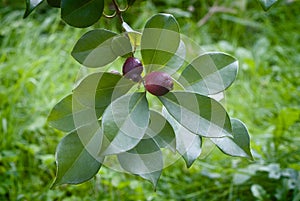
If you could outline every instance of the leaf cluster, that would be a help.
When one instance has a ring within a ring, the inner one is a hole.
[[[229,155],[243,157],[252,159],[249,136],[246,126],[239,120],[230,118],[224,107],[214,97],[228,88],[235,80],[238,68],[238,61],[230,55],[220,52],[207,52],[189,57],[188,53],[189,43],[180,33],[179,25],[174,17],[169,14],[156,14],[148,20],[142,32],[135,31],[127,24],[123,22],[124,33],[119,34],[103,29],[92,30],[83,35],[77,42],[72,51],[72,56],[81,64],[90,68],[99,68],[100,72],[93,73],[83,78],[71,94],[62,99],[53,109],[50,114],[48,120],[53,127],[69,133],[60,141],[56,151],[57,175],[54,185],[69,183],[78,184],[88,180],[96,174],[102,165],[109,164],[109,160],[115,157],[120,169],[127,172],[140,176],[156,185],[165,165],[166,154],[165,150],[169,149],[179,154],[185,161],[189,168],[202,152],[202,145],[205,140],[211,140],[220,150]],[[118,73],[101,71],[103,67],[120,57],[124,57],[140,53],[145,70],[144,75],[157,70],[171,74],[176,86],[173,91],[158,97],[151,95],[141,88],[142,83],[136,83]]]

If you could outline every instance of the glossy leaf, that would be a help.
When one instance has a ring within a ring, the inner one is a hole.
[[[49,124],[53,127],[60,130],[67,132],[73,131],[74,129],[88,124],[92,122],[98,121],[101,116],[108,105],[114,100],[122,95],[126,94],[134,84],[133,82],[129,80],[124,78],[120,75],[109,73],[100,72],[89,75],[82,80],[77,87],[73,90],[73,94],[69,95],[56,104],[50,113],[48,119]]]
[[[139,175],[145,179],[150,181],[155,187],[161,174],[163,167],[163,158],[162,153],[155,141],[150,138],[148,139],[143,139],[132,149],[126,152],[118,154],[118,159],[122,168],[129,172],[133,174]]]
[[[49,6],[60,8],[61,2],[61,0],[47,0],[48,5],[51,5]]]
[[[195,134],[188,130],[179,123],[169,114],[165,108],[163,108],[163,112],[162,112],[165,117],[170,123],[174,129],[176,137],[176,149],[181,156],[182,156],[186,163],[187,167],[190,167],[193,163],[200,155],[202,151],[202,141],[200,136]]]
[[[221,104],[213,99],[202,95],[190,92],[181,92],[170,92],[163,96],[159,97],[159,98],[168,111],[177,122],[190,131],[195,134],[206,137],[217,137],[232,136],[231,124],[229,117],[227,113]]]
[[[205,95],[215,94],[223,91],[229,87],[232,84],[236,77],[238,69],[238,62],[235,58],[223,53],[217,52],[215,53],[207,53],[200,56],[193,61],[184,69],[181,75],[178,80],[185,88],[186,90]]]
[[[92,25],[98,21],[102,15],[104,6],[104,0],[62,0],[61,5],[61,16],[64,21],[68,24],[75,27],[82,28],[87,27]]]
[[[157,71],[161,71],[166,72],[171,75],[175,73],[185,62],[186,56],[186,48],[185,43],[181,40],[178,48],[176,52],[173,56],[167,63],[164,67],[163,65],[162,67],[157,69]]]
[[[103,155],[118,154],[129,150],[136,146],[143,137],[147,129],[149,122],[149,112],[148,103],[146,98],[145,93],[136,92],[132,94],[128,94],[121,97],[112,102],[105,111],[102,118],[102,125],[104,136],[101,153],[99,154]]]
[[[278,3],[278,0],[259,0],[259,2],[262,7],[265,11],[269,10],[277,1]]]
[[[90,115],[95,114],[97,118],[101,117],[104,111],[110,103],[119,97],[127,93],[132,87],[135,83],[128,79],[124,78],[120,75],[106,72],[100,72],[94,73],[89,75],[83,79],[80,83],[73,91],[73,96],[75,100],[86,107],[93,109],[93,113]]]
[[[65,97],[54,106],[50,113],[48,117],[48,121],[51,126],[55,128],[65,132],[69,132],[75,130],[75,128],[77,128],[90,123],[98,120],[89,115],[94,113],[94,109],[93,108],[89,108],[84,106],[72,98],[72,94],[69,95]]]
[[[134,30],[125,22],[123,22],[122,25],[123,28],[125,29],[126,33],[128,36],[130,40],[131,44],[134,48],[135,50],[139,45],[140,47],[141,42],[141,38],[142,34],[141,33]]]
[[[184,91],[184,87],[176,80],[178,79],[174,79],[172,76],[173,84],[173,91]]]
[[[50,125],[51,126],[55,128],[66,132],[71,131],[75,129],[73,118],[72,109],[72,94],[69,95],[65,97],[54,106],[50,113],[48,117],[48,122]]]
[[[111,42],[112,44],[113,37],[117,35],[116,33],[103,29],[97,29],[99,30],[94,30],[90,31],[85,34],[78,40],[73,49],[71,53],[72,55],[77,61],[85,66],[90,67],[101,67],[106,65],[110,63],[115,60],[118,56],[113,51],[111,47]]]
[[[168,148],[172,150],[173,151],[175,151],[176,147],[176,140],[174,131],[170,123],[159,113],[153,110],[150,110],[150,119],[148,128],[146,132],[146,136],[144,136],[144,139],[152,138],[160,148]]]
[[[179,28],[178,24],[176,20],[172,15],[168,14],[157,14],[150,18],[147,22],[144,28],[141,41],[141,53],[144,64],[147,72],[153,71],[157,68],[161,68],[161,66],[165,65],[173,56],[176,52],[179,46],[180,42],[180,37]]]
[[[121,35],[113,38],[112,42],[111,47],[115,55],[120,56],[124,56],[130,54],[132,54],[133,50],[130,39],[125,35]]]
[[[25,18],[38,6],[44,1],[42,0],[26,0],[26,8],[23,18]]]
[[[232,126],[233,138],[226,137],[222,138],[211,138],[212,142],[218,146],[218,148],[226,154],[233,156],[245,157],[248,158],[253,159],[250,149],[250,140],[247,128],[246,127],[240,120],[235,119],[231,119]]]
[[[83,141],[78,134],[78,130],[69,134],[62,139],[59,144],[56,151],[56,155],[57,171],[56,179],[52,186],[63,184],[78,184],[86,181],[92,178],[99,170],[103,161],[103,158],[95,158],[96,154],[94,150],[90,148],[87,148],[88,144],[83,145]],[[100,136],[95,137],[94,135],[89,139],[92,144],[98,141]],[[95,135],[101,135],[97,131]],[[99,144],[93,145],[94,147],[98,145],[99,148]]]

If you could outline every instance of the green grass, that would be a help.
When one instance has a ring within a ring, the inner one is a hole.
[[[55,176],[54,154],[56,146],[64,134],[50,128],[46,122],[47,115],[56,102],[71,91],[74,83],[82,70],[80,65],[70,56],[70,52],[77,39],[89,29],[81,30],[68,27],[60,21],[58,12],[52,10],[45,15],[36,13],[28,19],[22,20],[23,11],[14,10],[10,7],[0,9],[0,121],[0,200],[176,200],[299,200],[300,144],[299,132],[300,128],[300,62],[299,58],[300,50],[299,37],[300,17],[297,13],[300,7],[298,1],[290,4],[278,4],[266,13],[255,4],[248,4],[247,9],[234,15],[224,14],[217,14],[201,27],[197,27],[196,22],[208,6],[203,7],[189,18],[179,17],[179,22],[185,35],[189,35],[205,49],[225,51],[238,58],[241,67],[236,81],[226,94],[225,105],[231,115],[244,121],[249,128],[254,155],[256,160],[252,162],[223,155],[219,150],[213,149],[208,156],[198,160],[189,170],[181,160],[164,170],[156,191],[153,191],[151,184],[137,177],[114,171],[103,167],[97,176],[90,181],[80,185],[65,185],[49,190]],[[128,21],[136,28],[141,28],[146,18],[157,12],[162,12],[166,9],[148,1],[140,3],[133,12],[141,14],[139,18],[132,14],[127,14]],[[118,24],[102,19],[100,25],[117,31]],[[249,177],[247,181],[241,183],[240,175],[246,171]],[[255,198],[253,192],[261,187],[264,189],[260,195]]]

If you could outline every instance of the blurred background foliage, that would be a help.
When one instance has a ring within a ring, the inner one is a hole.
[[[76,186],[64,185],[51,190],[49,188],[55,176],[55,163],[54,155],[56,146],[64,134],[49,127],[46,122],[47,115],[57,101],[70,92],[81,68],[70,56],[71,49],[80,36],[88,30],[100,27],[120,31],[120,25],[117,19],[110,20],[102,18],[93,28],[77,29],[64,24],[60,19],[58,10],[42,5],[28,18],[22,19],[25,5],[24,1],[2,0],[0,4],[0,200],[63,200],[67,201],[86,200],[283,200],[300,201],[300,43],[300,0],[281,0],[266,13],[256,1],[245,0],[235,1],[158,0],[138,1],[124,14],[124,18],[134,29],[141,29],[147,18],[158,12],[172,13],[179,21],[182,33],[191,38],[207,51],[224,51],[238,58],[240,65],[239,74],[235,83],[226,93],[224,104],[232,116],[239,118],[246,123],[251,134],[251,140],[255,161],[225,156],[217,149],[211,149],[188,170],[182,160],[165,169],[155,192],[151,184],[139,178],[105,168],[101,168],[100,173],[89,182]]]

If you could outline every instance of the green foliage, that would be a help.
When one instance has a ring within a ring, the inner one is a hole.
[[[55,106],[48,117],[48,121],[51,126],[65,132],[69,132],[75,130],[72,108],[72,95],[68,95],[55,105]]]
[[[51,5],[49,6],[60,8],[61,6],[61,0],[47,0],[48,5]]]
[[[42,0],[26,0],[26,9],[23,17],[25,18],[39,5],[44,1]]]
[[[94,30],[90,31],[82,36],[78,41],[74,47],[72,51],[72,56],[80,63],[88,67],[101,67],[106,65],[110,63],[116,59],[118,55],[114,54],[113,49],[109,48],[106,47],[110,47],[114,36],[118,35],[117,34],[107,30],[101,29],[99,30]]]
[[[232,132],[230,120],[227,113],[220,103],[219,103],[213,99],[206,96],[189,92],[170,92],[167,94],[159,98],[168,111],[174,118],[174,119],[191,132],[198,135],[210,138],[215,138],[228,136],[232,137]]]
[[[48,127],[44,118],[58,99],[70,92],[79,67],[69,56],[68,52],[74,45],[73,37],[79,38],[86,30],[82,31],[63,26],[51,11],[47,13],[47,18],[33,14],[30,19],[21,23],[22,11],[11,11],[14,1],[8,1],[1,9],[2,27],[0,31],[1,59],[0,114],[1,118],[0,129],[0,178],[0,200],[168,200],[255,200],[261,197],[267,200],[299,200],[299,141],[298,134],[299,126],[297,118],[299,111],[299,71],[297,67],[299,60],[299,48],[297,36],[299,1],[281,1],[265,14],[256,3],[248,1],[244,10],[230,1],[224,1],[224,6],[231,6],[237,10],[236,14],[221,13],[212,17],[209,22],[199,29],[195,23],[207,10],[210,4],[204,1],[194,12],[189,12],[190,18],[177,16],[182,31],[203,45],[204,50],[216,50],[228,52],[239,60],[240,66],[238,78],[226,94],[226,106],[231,116],[235,116],[246,122],[251,134],[251,145],[256,162],[249,163],[242,159],[225,157],[204,138],[202,143],[206,148],[202,150],[201,160],[196,160],[188,171],[181,160],[166,169],[162,174],[155,193],[148,183],[143,182],[138,178],[102,167],[94,179],[77,186],[63,185],[49,191],[50,180],[55,176],[54,150],[63,134]],[[129,13],[125,16],[133,19],[132,27],[142,27],[146,19],[154,13],[167,10],[170,6],[153,5],[150,1],[137,2],[137,6],[131,8],[134,16]],[[106,69],[115,69],[123,64],[121,58]],[[114,24],[101,19],[102,23],[115,29]],[[178,6],[182,1],[163,1],[174,5]],[[242,182],[241,177],[234,176],[241,173],[249,179]],[[40,38],[39,43],[32,39]],[[194,139],[200,137],[193,134]]]
[[[228,114],[221,104],[207,95],[222,92],[230,86],[236,77],[238,66],[236,59],[224,53],[208,53],[194,59],[191,63],[184,59],[187,51],[186,41],[181,40],[178,23],[172,15],[166,14],[157,14],[150,18],[145,25],[140,38],[132,28],[123,21],[122,24],[126,31],[124,36],[104,29],[92,30],[83,35],[75,45],[72,51],[72,56],[81,64],[88,67],[103,67],[112,62],[119,57],[129,53],[134,54],[139,49],[146,74],[164,69],[166,65],[170,65],[165,69],[171,69],[172,74],[178,74],[179,78],[176,84],[184,87],[175,87],[175,91],[158,98],[161,103],[150,107],[148,102],[153,99],[147,96],[147,91],[134,92],[140,88],[141,83],[138,83],[138,89],[132,88],[135,83],[119,74],[103,72],[90,74],[80,82],[71,95],[66,97],[55,106],[48,118],[49,123],[56,128],[65,131],[77,132],[82,143],[76,150],[74,143],[60,143],[57,149],[56,159],[58,170],[55,184],[83,182],[92,175],[78,175],[77,171],[85,172],[85,163],[81,153],[87,152],[97,159],[116,155],[123,170],[139,176],[152,182],[156,186],[165,163],[161,152],[161,148],[171,148],[177,150],[186,161],[186,164],[189,168],[202,151],[202,137],[210,138],[219,138],[224,140],[211,139],[215,144],[227,154],[237,156],[252,158],[250,150],[250,143],[247,130],[241,122],[231,121]],[[69,155],[68,146],[78,152],[66,163],[62,156],[64,154]],[[91,137],[86,140],[81,137],[82,133]],[[160,106],[159,110],[153,111],[153,106]],[[189,132],[181,132],[182,128]],[[163,113],[161,108],[166,108]],[[162,128],[160,122],[164,122]],[[232,131],[232,123],[235,127]],[[197,134],[201,137],[193,137]],[[66,128],[61,129],[65,124]],[[186,141],[192,138],[191,142]],[[63,171],[70,169],[70,172]]]
[[[259,2],[263,9],[266,11],[272,7],[273,5],[274,4],[279,1],[277,0],[259,0]]]
[[[104,0],[87,0],[89,1],[83,0],[62,0],[61,3],[61,16],[64,21],[68,24],[72,26],[82,28],[87,27],[92,25],[98,21],[102,15],[102,14],[104,7]]]
[[[180,40],[179,26],[176,20],[172,15],[166,14],[157,14],[149,19],[146,23],[142,34],[141,43],[141,53],[144,64],[148,72],[154,71],[161,68],[171,59],[177,50],[179,46]]]
[[[250,141],[247,129],[245,125],[240,121],[236,119],[231,119],[232,124],[232,128],[233,138],[226,137],[222,138],[211,138],[212,142],[217,145],[220,150],[229,155],[235,156],[246,157],[253,159],[250,149]]]
[[[179,82],[184,86],[186,90],[191,91],[202,94],[209,95],[219,93],[225,90],[233,83],[237,73],[238,67],[238,61],[234,58],[226,54],[222,53],[208,53],[201,55],[191,62],[183,71],[179,78]]]
[[[145,134],[149,123],[150,113],[147,99],[146,98],[146,94],[143,92],[135,92],[137,93],[125,95],[114,101],[108,106],[103,115],[102,119],[103,137],[103,141],[100,154],[104,156],[107,155],[121,153],[133,148],[138,144]]]
[[[56,158],[57,162],[57,176],[53,186],[56,185],[68,183],[72,184],[76,184],[81,183],[90,179],[99,171],[102,162],[101,158],[97,159],[94,156],[94,154],[88,152],[83,143],[78,131],[70,133],[61,140],[58,146]],[[91,125],[88,125],[90,130]],[[93,140],[97,140],[94,137]]]

